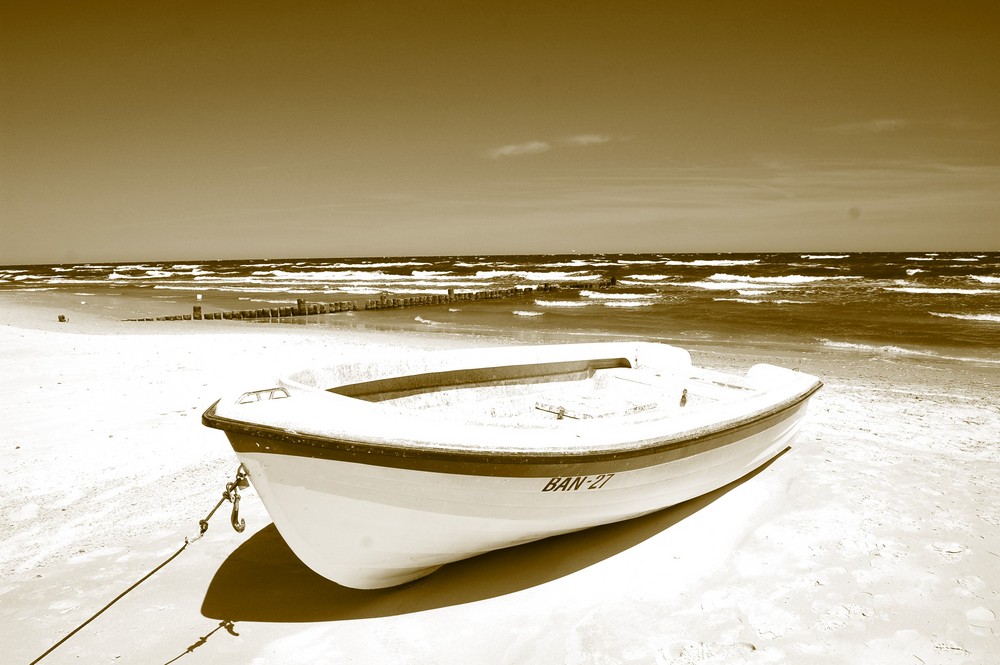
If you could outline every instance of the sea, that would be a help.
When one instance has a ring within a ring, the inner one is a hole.
[[[205,312],[287,306],[302,298],[310,302],[367,301],[382,296],[401,297],[535,287],[523,295],[494,300],[464,301],[402,309],[347,312],[282,320],[278,325],[307,325],[385,330],[427,330],[498,337],[525,342],[573,339],[644,339],[691,345],[739,344],[743,347],[779,343],[792,348],[840,348],[881,357],[962,361],[1000,367],[1000,252],[903,253],[605,254],[274,259],[0,266],[0,292],[56,291],[86,302],[119,303],[120,317],[188,313],[198,304]],[[614,287],[592,288],[593,283],[612,280]]]

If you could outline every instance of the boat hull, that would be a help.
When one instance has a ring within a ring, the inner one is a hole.
[[[452,456],[435,452],[404,459],[369,458],[369,451],[336,441],[319,448],[292,435],[265,429],[226,432],[282,537],[305,564],[324,577],[353,588],[370,589],[397,585],[428,575],[441,565],[489,551],[647,514],[713,491],[755,470],[789,446],[804,418],[808,395],[748,423],[682,440],[653,441],[631,452],[556,457]]]

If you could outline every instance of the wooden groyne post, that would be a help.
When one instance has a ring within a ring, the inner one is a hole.
[[[295,306],[272,307],[248,310],[204,312],[201,305],[194,305],[191,314],[153,317],[127,320],[134,321],[217,320],[270,321],[303,316],[331,314],[364,310],[381,310],[440,305],[461,302],[502,299],[520,297],[538,292],[549,292],[563,290],[595,290],[613,287],[616,283],[612,280],[569,286],[546,284],[529,287],[515,287],[474,292],[456,292],[451,288],[444,294],[392,298],[386,293],[381,293],[378,299],[370,299],[360,303],[352,300],[329,303],[310,303],[302,298],[297,299]]]

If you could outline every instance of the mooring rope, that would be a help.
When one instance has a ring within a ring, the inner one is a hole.
[[[238,532],[242,532],[246,526],[244,520],[239,518],[239,489],[248,487],[248,472],[244,464],[239,465],[234,482],[228,483],[221,499],[205,518],[199,521],[199,535],[192,539],[184,537],[184,542],[178,550],[140,579],[125,590],[90,617],[53,645],[28,665],[35,665],[106,611],[125,596],[168,564],[183,552],[191,542],[199,540],[206,532],[208,528],[208,522],[226,499],[234,503],[230,521],[234,529]]]
[[[188,546],[189,542],[185,537],[185,542],[177,551],[147,574],[124,591],[76,628],[53,645],[29,665],[34,665],[40,661],[90,623],[126,595],[174,559]]]

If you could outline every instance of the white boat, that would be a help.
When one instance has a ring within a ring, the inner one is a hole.
[[[367,589],[393,586],[427,575],[443,564],[489,551],[647,514],[717,489],[758,468],[788,447],[804,418],[808,399],[822,385],[815,376],[766,364],[754,365],[743,377],[695,368],[685,350],[661,343],[600,343],[464,349],[304,370],[282,379],[277,386],[223,397],[204,413],[203,424],[224,430],[283,539],[310,569],[345,586]]]

